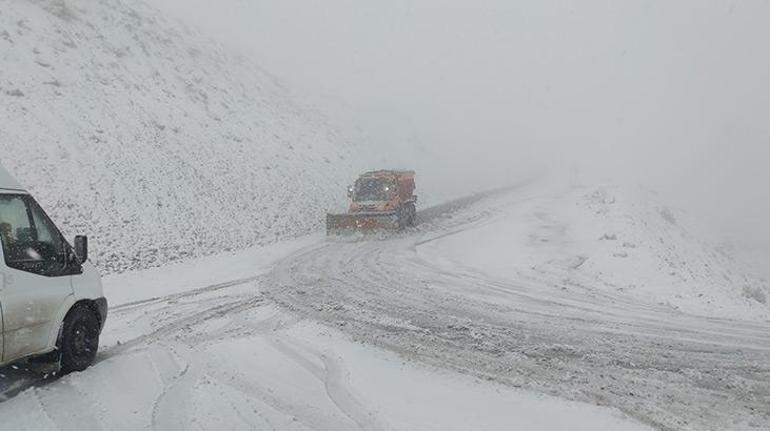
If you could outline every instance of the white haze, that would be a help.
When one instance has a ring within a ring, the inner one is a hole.
[[[583,178],[639,183],[663,192],[667,199],[710,222],[716,234],[760,245],[770,236],[770,175],[766,169],[770,158],[770,47],[770,3],[759,0],[740,1],[660,0],[619,2],[612,0],[569,1],[369,0],[151,0],[154,4],[207,31],[219,40],[254,57],[266,69],[281,78],[294,93],[361,127],[374,146],[394,146],[386,163],[420,166],[438,165],[448,172],[462,168],[465,182],[478,177],[503,183],[543,168],[558,172],[580,171]]]

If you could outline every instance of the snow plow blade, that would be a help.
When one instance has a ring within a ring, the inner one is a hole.
[[[357,232],[388,231],[395,231],[400,229],[397,214],[327,214],[327,235],[333,235]]]

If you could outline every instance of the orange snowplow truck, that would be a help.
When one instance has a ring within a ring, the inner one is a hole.
[[[349,231],[402,230],[407,227],[415,225],[416,216],[415,171],[405,171],[382,170],[369,172],[360,176],[353,186],[349,187],[348,195],[351,200],[350,208],[348,214],[327,214],[327,234],[334,234]]]

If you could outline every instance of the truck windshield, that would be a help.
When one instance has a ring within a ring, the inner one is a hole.
[[[392,182],[385,179],[359,179],[356,183],[353,200],[357,202],[368,201],[385,201],[389,200],[392,187]]]

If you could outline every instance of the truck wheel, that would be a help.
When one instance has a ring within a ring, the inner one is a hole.
[[[417,219],[417,211],[414,206],[415,205],[410,205],[406,207],[406,226],[410,227],[414,227],[416,223]]]
[[[94,362],[98,348],[99,340],[100,324],[98,318],[92,310],[84,306],[76,306],[69,312],[64,320],[59,348],[61,353],[61,372],[65,374],[85,370]]]
[[[406,208],[402,206],[398,208],[397,215],[397,220],[398,230],[401,231],[405,229],[405,228],[408,224],[408,212]]]

